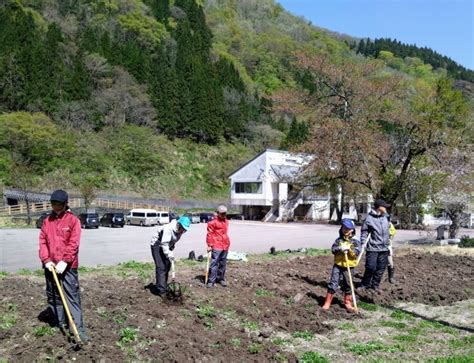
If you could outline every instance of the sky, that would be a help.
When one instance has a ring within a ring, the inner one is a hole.
[[[474,70],[474,29],[473,25],[474,11],[474,0],[277,0],[285,9],[298,16],[303,16],[315,25],[352,36],[363,38],[395,38],[404,43],[415,44],[419,46],[427,46],[441,54],[449,57],[469,69]]]

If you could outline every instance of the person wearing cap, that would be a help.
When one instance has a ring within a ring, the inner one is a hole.
[[[63,305],[52,274],[54,268],[62,285],[69,307],[72,316],[82,341],[87,341],[89,338],[84,327],[79,285],[78,276],[78,259],[81,231],[81,225],[79,219],[69,210],[68,203],[68,194],[63,190],[57,190],[52,193],[50,200],[52,207],[52,213],[44,220],[39,237],[39,256],[44,268],[46,283],[46,294],[49,307],[55,318],[55,322],[62,332],[65,332],[68,325]]]
[[[175,259],[173,251],[176,243],[177,243],[185,232],[189,230],[191,223],[190,218],[183,216],[177,220],[173,220],[169,223],[158,228],[151,240],[151,251],[155,263],[156,281],[156,285],[148,286],[155,295],[162,296],[167,293],[168,277],[171,266],[171,262],[176,260]]]
[[[377,199],[374,203],[374,208],[368,215],[361,228],[361,239],[362,243],[366,244],[366,258],[365,269],[360,288],[363,289],[378,289],[388,262],[390,241],[390,223],[388,217],[387,208],[390,206],[382,199]]]
[[[222,205],[217,208],[217,215],[207,224],[207,235],[206,239],[207,245],[207,251],[211,253],[211,261],[209,269],[209,274],[207,287],[210,288],[214,287],[215,283],[219,283],[221,286],[226,287],[227,283],[225,279],[227,256],[230,245],[230,240],[228,234],[229,221],[227,219],[227,206]]]
[[[355,311],[352,302],[351,285],[350,287],[348,267],[349,267],[353,279],[353,269],[357,264],[357,257],[360,253],[361,250],[360,241],[355,237],[356,231],[354,222],[350,219],[342,219],[342,225],[339,231],[339,236],[332,245],[332,252],[334,255],[334,264],[332,270],[324,305],[321,307],[325,310],[329,310],[331,304],[334,296],[339,286],[340,286],[344,294],[344,304],[347,311],[351,313]],[[347,255],[347,263],[346,260],[346,253]],[[341,279],[342,283],[340,284]]]

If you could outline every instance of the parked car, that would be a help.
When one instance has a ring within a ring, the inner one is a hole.
[[[94,228],[98,229],[99,227],[99,218],[98,214],[94,213],[83,213],[78,216],[79,219],[81,223],[81,227],[84,228]]]
[[[159,219],[157,210],[152,209],[132,209],[125,217],[126,223],[130,225],[150,226],[154,226],[159,224]]]
[[[186,213],[184,216],[188,217],[193,224],[196,223],[200,223],[201,221],[200,214],[198,213]]]
[[[227,219],[232,220],[244,220],[244,216],[242,214],[238,213],[231,213],[229,214],[228,212],[227,217]]]
[[[117,226],[123,228],[125,223],[125,218],[123,213],[105,213],[100,220],[101,227],[102,226],[114,227]]]
[[[43,223],[46,218],[49,217],[50,213],[42,213],[38,219],[36,220],[35,225],[36,223],[36,228],[42,228]]]
[[[208,212],[204,212],[199,214],[200,218],[200,222],[203,223],[207,223],[214,218],[215,214],[213,213]]]
[[[161,226],[162,225],[170,223],[171,218],[170,217],[170,213],[167,211],[159,211],[157,212],[158,222]]]

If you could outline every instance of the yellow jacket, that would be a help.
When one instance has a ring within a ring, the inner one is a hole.
[[[393,240],[393,239],[396,233],[396,230],[393,224],[391,222],[389,225],[389,244],[391,247]]]
[[[360,252],[360,241],[355,238],[347,238],[343,237],[337,239],[334,243],[332,247],[332,251],[335,257],[334,263],[339,266],[344,267],[355,267],[357,263],[357,257]],[[340,248],[345,245],[351,247],[347,254],[348,264],[346,263],[345,254]]]

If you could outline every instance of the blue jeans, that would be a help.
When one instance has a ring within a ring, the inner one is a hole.
[[[362,279],[362,286],[366,288],[378,289],[388,262],[389,251],[366,251],[366,259],[365,270],[364,275]]]
[[[208,283],[214,283],[225,280],[225,276],[228,251],[216,250],[212,250],[210,267],[209,272]]]

